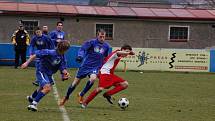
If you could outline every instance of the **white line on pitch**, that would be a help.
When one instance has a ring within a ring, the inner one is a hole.
[[[66,110],[64,106],[59,106],[59,109],[62,114],[63,120],[64,121],[70,121],[69,117]],[[56,84],[54,85],[53,86],[53,92],[55,99],[57,102],[58,103],[60,99],[59,96],[59,94],[57,90]]]

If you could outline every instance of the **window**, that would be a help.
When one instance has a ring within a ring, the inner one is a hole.
[[[22,20],[22,24],[24,25],[26,31],[28,32],[30,36],[34,35],[35,28],[39,26],[39,21],[35,20]]]
[[[169,41],[172,42],[187,42],[189,39],[189,26],[170,26],[169,29]]]
[[[103,29],[106,31],[106,39],[109,40],[113,40],[113,24],[96,24],[96,36],[98,31],[98,30]]]

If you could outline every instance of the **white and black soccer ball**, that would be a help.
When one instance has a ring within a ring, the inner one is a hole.
[[[129,104],[129,100],[126,98],[121,98],[120,100],[119,98],[118,104],[121,109],[126,109],[127,108]]]

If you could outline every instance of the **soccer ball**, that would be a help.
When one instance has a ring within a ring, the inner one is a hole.
[[[126,98],[121,98],[120,100],[119,98],[118,104],[121,109],[126,109],[127,108],[129,104],[129,100]]]

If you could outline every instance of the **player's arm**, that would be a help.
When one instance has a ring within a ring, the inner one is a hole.
[[[24,69],[25,67],[26,69],[30,62],[32,62],[37,56],[37,58],[41,58],[45,56],[49,55],[53,52],[47,49],[42,49],[44,50],[39,50],[35,51],[35,54],[31,56],[30,57],[26,62],[22,64],[23,65],[20,67]]]
[[[50,39],[52,38],[46,37],[48,45],[49,46],[48,49],[54,49],[55,47],[54,42]]]
[[[35,37],[33,37],[31,42],[30,43],[29,52],[31,57],[34,53],[35,49],[35,47],[34,49],[35,45]]]
[[[52,40],[53,43],[55,41],[56,37],[55,31],[51,31],[53,32],[50,32],[49,37],[50,35],[50,39]]]
[[[124,55],[132,55],[136,54],[132,51],[117,51],[117,55],[119,56]]]
[[[28,67],[29,63],[33,61],[36,57],[35,53],[34,55],[30,56],[30,57],[26,62],[21,65],[21,68],[24,69]]]
[[[67,65],[66,61],[65,56],[64,56],[60,66],[59,69],[61,73],[61,75],[62,81],[67,80],[68,80],[68,79],[70,76],[69,72],[65,69],[67,69]]]
[[[26,34],[26,45],[29,45],[30,43],[30,36],[26,30],[24,31]]]
[[[91,46],[91,45],[90,41],[86,41],[81,47],[78,52],[78,57],[76,59],[77,62],[81,63],[86,53]]]
[[[12,44],[16,45],[17,44],[16,41],[16,34],[18,31],[17,29],[13,34],[11,40],[12,38]]]
[[[110,48],[111,48],[109,44],[108,43],[106,49],[107,47],[107,49],[105,53],[104,52],[104,57],[107,57],[109,54]]]

